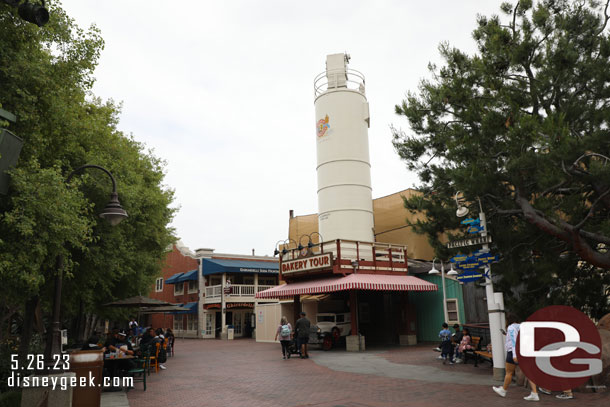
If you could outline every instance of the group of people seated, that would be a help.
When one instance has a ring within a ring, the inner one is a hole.
[[[439,336],[441,340],[440,346],[434,350],[441,351],[441,355],[437,358],[443,360],[443,364],[449,363],[450,364],[463,363],[464,359],[464,352],[473,349],[472,342],[469,329],[465,327],[461,330],[459,324],[453,324],[454,333],[450,331],[447,323],[443,323]]]
[[[127,330],[122,330],[115,328],[110,332],[106,334],[105,341],[101,340],[100,335],[95,333],[86,341],[81,350],[101,350],[105,353],[104,376],[115,376],[118,374],[124,374],[128,371],[137,367],[137,364],[134,359],[128,358],[123,360],[109,361],[109,359],[120,359],[126,356],[132,356],[136,358],[141,358],[147,355],[158,357],[159,368],[163,370],[167,368],[164,364],[167,356],[165,344],[169,347],[173,346],[174,338],[173,332],[168,328],[164,332],[162,328],[155,329],[151,327],[140,329],[139,327],[134,327]],[[159,354],[157,354],[157,344],[159,344]]]

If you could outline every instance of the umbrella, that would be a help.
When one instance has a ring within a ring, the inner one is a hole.
[[[169,306],[174,305],[168,302],[147,297],[141,295],[104,304],[104,306],[117,307],[159,307]]]

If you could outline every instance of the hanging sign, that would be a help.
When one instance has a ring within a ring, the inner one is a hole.
[[[477,218],[477,219],[468,218],[461,221],[461,224],[465,225],[476,226],[480,225],[480,219]]]
[[[459,240],[448,242],[445,246],[450,249],[453,248],[464,247],[491,243],[492,241],[491,234],[486,236],[480,236]]]
[[[464,283],[468,283],[476,281],[485,276],[484,275],[483,273],[477,270],[473,270],[471,271],[467,271],[457,276],[456,277],[457,280]]]

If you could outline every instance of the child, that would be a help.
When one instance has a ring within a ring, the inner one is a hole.
[[[461,360],[463,360],[463,353],[465,350],[469,350],[473,349],[472,345],[471,344],[471,339],[468,328],[464,328],[462,331],[462,337],[460,342],[456,351],[456,361]]]
[[[441,340],[441,357],[443,360],[443,364],[445,364],[448,358],[451,353],[451,333],[448,328],[448,323],[442,323],[442,329],[439,333],[439,337]],[[453,363],[450,359],[450,364],[454,364]]]

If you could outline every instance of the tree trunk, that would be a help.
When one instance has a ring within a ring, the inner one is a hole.
[[[32,337],[33,330],[34,326],[34,321],[36,309],[38,305],[39,300],[39,296],[34,296],[26,302],[24,315],[22,332],[20,340],[19,348],[18,352],[21,363],[23,365],[26,356],[29,352],[30,344]]]

